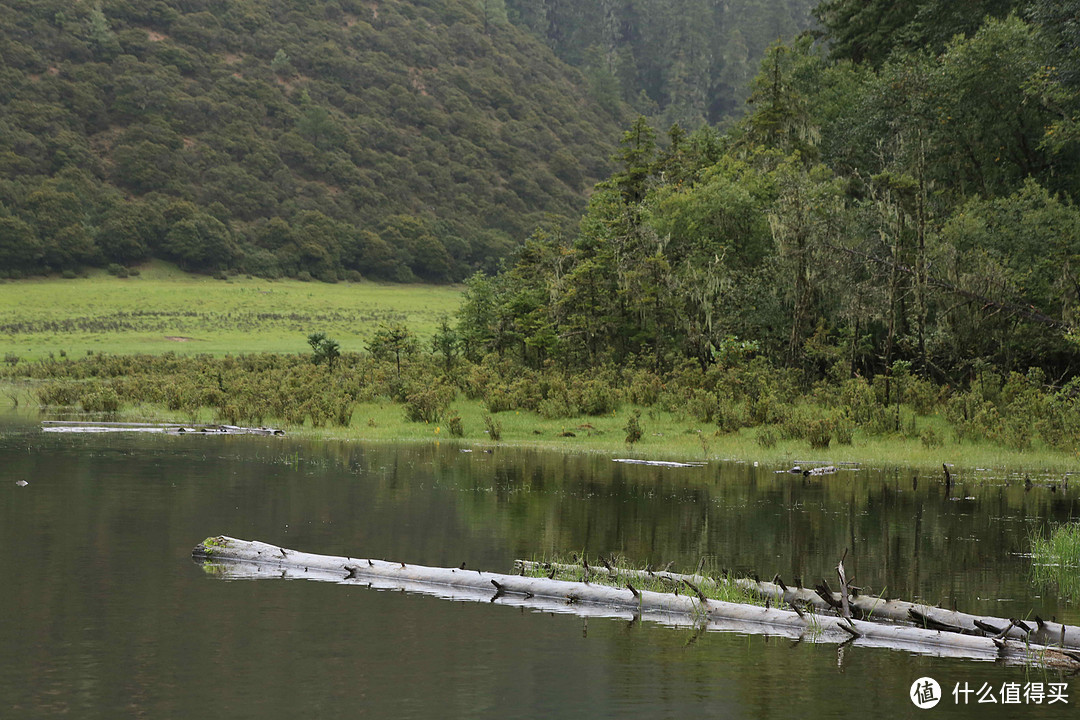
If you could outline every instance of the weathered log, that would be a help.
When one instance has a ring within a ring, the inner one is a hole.
[[[380,560],[318,555],[262,543],[219,536],[208,538],[193,549],[193,556],[219,575],[232,578],[304,578],[349,584],[363,583],[372,586],[398,588],[447,598],[511,604],[548,611],[572,612],[584,616],[643,618],[670,625],[693,626],[751,634],[765,634],[823,642],[848,642],[855,631],[855,644],[952,657],[1080,667],[1079,661],[1049,648],[1010,641],[892,625],[837,618],[675,594],[524,576],[422,566]]]
[[[881,619],[933,629],[955,628],[961,632],[989,637],[1007,631],[1006,637],[1011,640],[1026,641],[1073,651],[1080,650],[1080,627],[1046,621],[1027,631],[1011,624],[1010,619],[975,615],[921,604],[861,594],[848,598],[854,618],[868,620]],[[661,577],[677,583],[685,579],[700,587],[705,587],[730,583],[761,598],[769,598],[774,602],[782,601],[790,605],[796,602],[812,607],[818,612],[830,612],[835,607],[841,605],[840,594],[832,591],[833,603],[828,603],[813,589],[795,588],[772,582],[743,579],[732,580],[699,575],[684,575],[673,573],[654,573],[616,568],[617,577],[628,579],[653,579]],[[575,566],[550,564],[553,571],[574,572]],[[536,565],[534,561],[517,560],[516,564],[524,571]],[[608,569],[601,571],[596,567],[597,574],[610,573]]]
[[[42,421],[42,429],[46,432],[82,433],[125,432],[214,435],[227,434],[231,435],[240,434],[275,436],[281,436],[285,434],[283,430],[266,427],[247,427],[219,424],[148,423],[126,422],[68,421]]]

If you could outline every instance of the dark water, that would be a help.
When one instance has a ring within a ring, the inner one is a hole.
[[[1031,582],[1027,537],[1049,522],[1080,516],[1080,493],[997,483],[963,486],[949,500],[937,480],[891,470],[866,470],[811,480],[735,464],[683,469],[620,466],[601,456],[571,456],[507,450],[466,454],[453,447],[305,443],[277,438],[43,434],[36,426],[8,417],[0,423],[0,718],[290,718],[303,717],[441,718],[528,718],[843,717],[874,711],[904,718],[919,713],[907,698],[912,680],[929,674],[950,691],[955,684],[1068,682],[1069,705],[957,706],[951,695],[931,712],[953,716],[1076,717],[1080,679],[1053,672],[908,655],[904,653],[724,634],[530,612],[512,608],[301,581],[220,581],[207,576],[190,560],[190,548],[207,535],[224,534],[317,552],[509,571],[514,558],[578,551],[620,553],[634,564],[675,562],[675,568],[694,569],[703,555],[716,568],[810,580],[828,576],[845,548],[856,583],[877,591],[999,616],[1039,615],[1080,623],[1080,609]]]

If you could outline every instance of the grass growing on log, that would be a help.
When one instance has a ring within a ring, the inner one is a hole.
[[[1034,535],[1031,540],[1031,552],[1033,563],[1033,573],[1037,583],[1049,585],[1056,585],[1058,592],[1063,596],[1070,599],[1080,598],[1080,522],[1074,522],[1056,527],[1048,538],[1041,535]]]
[[[587,579],[589,583],[611,587],[626,588],[629,583],[638,591],[642,590],[663,593],[673,593],[694,597],[697,593],[685,584],[666,577],[660,572],[651,577],[643,578],[639,575],[628,573],[624,559],[616,557],[609,560],[615,571],[614,575],[608,572],[599,558],[586,559],[591,567]],[[528,577],[541,577],[574,582],[585,581],[585,569],[580,557],[576,555],[568,558],[558,556],[538,561],[540,565],[526,566],[524,574]],[[745,591],[734,583],[716,580],[695,586],[709,599],[726,602],[764,606],[764,601]]]

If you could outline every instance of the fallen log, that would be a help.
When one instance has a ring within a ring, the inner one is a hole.
[[[632,464],[662,467],[680,468],[693,467],[703,467],[708,463],[702,462],[686,462],[664,461],[623,458],[614,458],[612,462],[627,464]]]
[[[970,614],[922,604],[861,594],[849,594],[848,602],[854,618],[868,620],[879,619],[908,624],[932,630],[943,630],[992,638],[1003,633],[1007,639],[1049,646],[1068,651],[1080,651],[1080,627],[1047,621],[1037,616],[1032,621],[1014,623],[1011,619]],[[798,604],[815,608],[819,612],[830,612],[843,604],[839,593],[827,588],[826,594],[832,597],[832,602],[827,601],[816,589],[792,587],[780,583],[748,579],[729,579],[706,576],[614,568],[608,564],[601,568],[593,568],[594,572],[610,575],[616,573],[617,578],[636,579],[659,578],[675,583],[689,581],[700,587],[729,583],[757,596],[775,603]],[[530,571],[539,566],[569,574],[580,569],[576,565],[517,560],[514,566]]]
[[[710,599],[697,594],[662,593],[635,588],[494,573],[460,568],[438,568],[366,558],[318,555],[258,542],[219,536],[207,538],[192,550],[193,557],[218,576],[234,578],[298,578],[396,588],[454,599],[476,600],[592,616],[654,619],[665,624],[693,626],[751,634],[776,635],[818,642],[848,642],[871,647],[884,647],[932,655],[1080,668],[1080,660],[1050,648],[1008,640],[962,635],[913,627],[894,626]]]
[[[189,434],[217,435],[222,434],[240,434],[274,436],[281,436],[285,434],[283,430],[267,427],[245,427],[222,424],[203,424],[118,422],[76,421],[42,421],[43,432],[70,433],[140,432],[146,433]]]

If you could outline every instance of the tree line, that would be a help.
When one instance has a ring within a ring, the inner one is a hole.
[[[509,20],[541,37],[561,59],[583,70],[596,98],[610,108],[624,102],[665,127],[676,122],[691,130],[703,124],[726,124],[742,116],[755,68],[770,45],[810,27],[812,0],[553,0],[483,0],[486,7],[503,3]]]
[[[704,369],[754,355],[800,372],[805,381],[913,373],[959,387],[988,370],[1005,374],[1037,367],[1048,386],[1061,387],[1080,370],[1077,305],[1080,300],[1080,128],[1080,52],[1075,34],[1077,2],[982,3],[977,19],[944,2],[869,3],[832,0],[817,7],[823,30],[770,48],[751,87],[749,114],[726,134],[706,126],[688,134],[676,124],[661,139],[643,116],[622,137],[618,171],[595,189],[577,233],[537,232],[503,273],[472,277],[459,320],[464,347],[475,359],[492,352],[530,367],[628,365],[666,372],[688,359]],[[862,14],[887,17],[895,30],[885,34]]]

